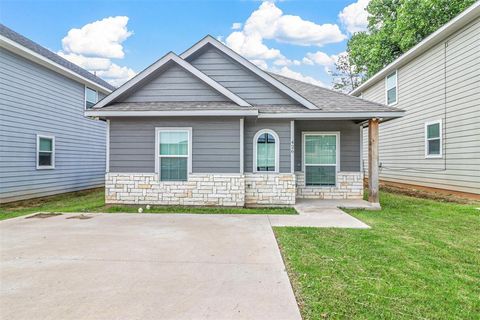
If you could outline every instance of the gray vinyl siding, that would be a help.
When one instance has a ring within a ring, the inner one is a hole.
[[[105,169],[105,122],[87,119],[83,116],[85,88],[83,84],[76,82],[0,47],[0,202],[5,202],[50,195],[65,192],[103,186]],[[55,136],[55,169],[36,170],[36,134],[51,135]]]
[[[214,47],[209,46],[204,51],[195,57],[189,62],[197,68],[218,82],[222,85],[248,102],[252,104],[295,104],[297,103],[279,90],[273,87],[265,81]]]
[[[280,141],[280,145],[279,154],[280,152],[279,164],[281,173],[290,173],[290,120],[274,120],[252,119],[246,119],[244,126],[244,166],[245,172],[253,172],[254,161],[253,156],[253,150],[255,146],[253,140],[256,133],[263,129],[271,129],[278,134]]]
[[[302,132],[315,131],[324,132],[335,131],[340,132],[340,171],[352,171],[359,172],[361,160],[360,151],[360,127],[352,121],[324,121],[311,120],[307,121],[295,121],[295,171],[302,171],[302,151],[303,147]]]
[[[398,70],[398,107],[407,111],[405,117],[380,124],[380,160],[381,164],[380,179],[390,181],[480,194],[480,46],[480,17],[471,23],[444,41],[436,45]],[[425,122],[442,119],[443,134],[443,159],[425,159]],[[380,81],[362,93],[364,99],[385,103],[384,81]],[[364,130],[364,162],[367,163],[367,130]]]
[[[218,118],[217,119],[192,117],[178,118],[111,118],[110,123],[110,172],[147,173],[155,172],[155,127],[192,127],[192,167],[193,173],[240,173],[240,118]]]
[[[137,89],[123,100],[126,102],[161,102],[184,101],[229,101],[229,99],[222,95],[198,78],[174,63],[171,63],[166,70],[162,70],[144,85]]]

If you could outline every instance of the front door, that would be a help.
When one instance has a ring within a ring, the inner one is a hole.
[[[336,177],[339,170],[339,144],[340,132],[303,132],[303,169],[305,176],[305,182],[306,186],[317,186],[321,187],[336,186],[337,177]]]

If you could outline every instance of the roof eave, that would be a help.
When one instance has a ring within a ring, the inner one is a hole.
[[[376,111],[374,112],[301,112],[271,113],[261,113],[257,116],[260,118],[281,119],[279,118],[299,119],[320,120],[324,119],[329,120],[337,119],[354,120],[359,120],[375,118],[387,119],[391,119],[403,117],[405,115],[405,111]]]
[[[453,33],[469,23],[480,14],[480,1],[478,1],[458,15],[449,22],[427,37],[381,70],[361,85],[354,90],[350,92],[350,95],[355,96],[359,96],[364,91],[383,79],[388,74],[401,67],[449,36]]]
[[[60,65],[41,55],[2,35],[0,35],[0,46],[25,58],[41,65],[56,72],[76,81],[87,85],[92,88],[102,92],[108,95],[112,90],[101,85],[74,72],[65,67]]]
[[[84,116],[91,117],[147,117],[156,116],[163,117],[186,116],[258,116],[258,110],[195,110],[173,111],[117,111],[109,110],[111,111],[95,110],[88,110],[84,112]]]

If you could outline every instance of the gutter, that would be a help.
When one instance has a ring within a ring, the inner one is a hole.
[[[91,117],[134,117],[157,116],[167,117],[178,116],[258,116],[258,110],[205,110],[197,111],[199,110],[191,111],[116,111],[88,110],[84,112],[84,116]]]

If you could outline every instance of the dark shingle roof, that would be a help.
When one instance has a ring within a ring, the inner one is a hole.
[[[4,25],[0,23],[0,35],[1,35],[17,43],[58,64],[74,72],[83,77],[88,79],[97,84],[113,91],[116,88],[107,82],[84,69],[72,63],[47,49],[27,38],[12,30]]]
[[[93,109],[91,110],[112,111],[193,111],[216,110],[256,110],[256,108],[240,106],[233,102],[132,102],[134,103],[126,102],[121,103],[116,103],[100,108]]]
[[[320,110],[313,110],[293,105],[283,106],[273,105],[269,107],[263,106],[264,110],[260,110],[263,112],[373,112],[380,111],[384,112],[395,111],[403,111],[397,108],[391,107],[378,103],[366,100],[328,89],[272,73],[269,74],[320,108]]]

